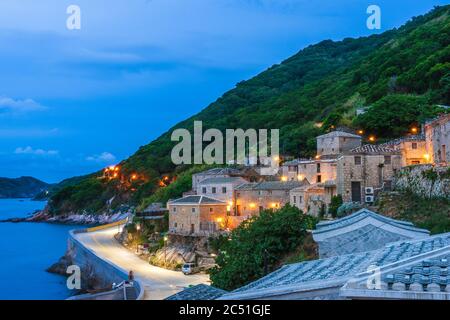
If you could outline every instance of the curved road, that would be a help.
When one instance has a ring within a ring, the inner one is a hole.
[[[150,265],[122,246],[113,236],[118,232],[118,226],[103,230],[89,233],[81,233],[74,235],[83,245],[92,250],[101,258],[112,263],[128,273],[129,270],[133,270],[136,279],[140,280],[143,284],[145,288],[145,293],[144,298],[147,300],[161,300],[180,291],[189,286],[204,283],[209,285],[209,275],[199,274],[186,276],[179,272],[172,271]]]

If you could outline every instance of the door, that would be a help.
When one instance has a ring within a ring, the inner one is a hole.
[[[193,224],[191,224],[191,229],[190,233],[193,234],[195,231],[195,225]]]
[[[353,182],[351,183],[352,195],[352,201],[355,202],[361,202],[361,182]]]

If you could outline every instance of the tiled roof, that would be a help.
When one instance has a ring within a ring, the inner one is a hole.
[[[221,299],[255,299],[304,291],[308,291],[331,287],[342,286],[353,278],[366,273],[369,266],[389,267],[394,266],[398,268],[406,267],[413,262],[412,269],[420,276],[428,274],[428,278],[424,278],[424,282],[432,281],[437,282],[437,267],[426,269],[429,262],[421,262],[424,256],[431,256],[444,253],[450,256],[450,233],[415,240],[403,241],[390,244],[381,249],[355,254],[346,255],[287,265],[258,280],[236,290],[221,297]],[[439,261],[435,259],[432,265],[449,262]],[[403,275],[404,273],[394,274],[394,279]],[[445,274],[442,266],[441,274]],[[417,264],[414,270],[414,260]],[[449,279],[446,273],[446,281]],[[419,269],[421,263],[423,268]]]
[[[392,146],[367,144],[353,149],[348,152],[350,153],[354,153],[359,154],[357,153],[372,154],[386,154],[384,153],[390,154],[394,154],[399,153]]]
[[[263,181],[265,182],[253,183],[248,183],[240,185],[235,188],[235,190],[239,190],[243,191],[250,190],[290,190],[301,186],[305,184],[305,182],[295,181],[289,181],[285,182],[277,181]]]
[[[216,177],[212,178],[208,178],[204,180],[203,180],[199,183],[200,185],[205,184],[220,184],[229,183],[240,182],[245,183],[246,181],[246,180],[240,177]]]
[[[197,300],[214,300],[228,292],[205,284],[201,284],[186,289],[180,292],[165,299],[166,300],[180,300],[184,301]]]
[[[168,204],[219,204],[223,204],[225,205],[226,203],[220,200],[205,196],[201,195],[191,195],[185,197],[174,200],[168,202]]]
[[[363,273],[355,277],[350,281],[341,289],[341,296],[346,297],[373,298],[396,299],[411,299],[450,300],[450,275],[448,271],[450,264],[450,235],[449,233],[428,238],[425,240],[402,243],[395,246],[388,246],[389,253],[384,256],[379,255],[375,261],[375,265],[379,266],[380,279],[379,288],[368,290],[367,286],[368,272]]]
[[[386,147],[390,147],[398,145],[403,142],[424,141],[425,141],[425,135],[412,135],[408,136],[392,140],[380,145],[381,146]]]
[[[342,131],[332,131],[332,132],[322,135],[318,136],[317,139],[335,137],[345,137],[362,139],[362,137],[358,135]]]
[[[374,212],[367,209],[362,209],[346,217],[337,220],[321,222],[316,225],[316,230],[313,231],[313,234],[318,234],[327,232],[352,225],[368,217],[370,217],[381,222],[385,224],[389,224],[401,228],[420,233],[429,234],[428,230],[417,228],[410,222],[398,220],[393,219]]]

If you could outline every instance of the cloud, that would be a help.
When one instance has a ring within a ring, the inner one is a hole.
[[[102,163],[112,163],[116,161],[116,157],[112,154],[108,152],[104,152],[99,155],[88,156],[85,160],[90,161]]]
[[[17,154],[26,155],[47,156],[55,156],[59,154],[59,151],[55,150],[48,150],[38,149],[34,149],[30,146],[28,146],[23,148],[21,147],[16,148],[15,152],[13,153]]]
[[[32,99],[18,100],[8,97],[0,96],[0,114],[4,113],[21,114],[25,113],[38,111],[42,111],[48,108],[38,103]]]

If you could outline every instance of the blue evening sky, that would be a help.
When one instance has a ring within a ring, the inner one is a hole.
[[[278,63],[308,45],[326,39],[338,40],[343,38],[367,35],[375,32],[366,28],[366,8],[372,4],[380,5],[382,12],[382,31],[399,26],[413,16],[425,13],[437,5],[443,5],[448,1],[428,0],[306,0],[69,0],[1,0],[0,6],[0,176],[13,177],[31,175],[49,182],[56,182],[64,178],[89,173],[124,159],[134,153],[139,146],[147,144],[179,121],[201,110],[238,82],[257,74],[273,64]],[[66,27],[66,9],[71,3],[81,7],[81,30],[70,31]]]

